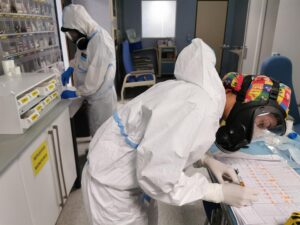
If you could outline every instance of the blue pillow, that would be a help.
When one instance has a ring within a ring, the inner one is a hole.
[[[150,74],[146,74],[148,75],[142,75],[137,77],[136,79],[138,82],[143,81],[153,80],[153,76]]]
[[[130,76],[127,78],[127,82],[136,82],[137,80],[135,76]]]

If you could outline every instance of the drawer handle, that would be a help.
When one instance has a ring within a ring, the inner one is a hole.
[[[56,134],[58,146],[59,159],[60,161],[61,169],[63,184],[64,189],[65,193],[64,199],[67,199],[67,192],[65,179],[64,174],[62,159],[61,149],[60,144],[59,133],[58,126],[56,125],[54,125],[53,128],[54,129],[56,130]]]
[[[58,164],[56,150],[55,146],[54,135],[52,130],[51,130],[49,131],[48,132],[48,133],[51,137],[52,142],[54,151],[55,164],[56,172],[58,180],[59,191],[61,202],[59,205],[59,206],[63,207],[64,203],[63,202],[63,196],[61,188],[61,185],[59,173]]]

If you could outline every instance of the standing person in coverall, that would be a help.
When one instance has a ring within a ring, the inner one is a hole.
[[[84,97],[88,103],[88,117],[90,130],[90,134],[93,136],[96,131],[112,114],[116,109],[117,98],[114,83],[116,68],[116,63],[114,43],[108,32],[96,23],[87,12],[83,6],[72,4],[65,7],[63,11],[63,25],[61,29],[67,36],[77,47],[73,65],[66,70],[61,76],[63,85],[69,82],[70,77],[73,75],[76,91],[68,90],[63,91],[61,97],[64,99],[73,98],[79,96]]]

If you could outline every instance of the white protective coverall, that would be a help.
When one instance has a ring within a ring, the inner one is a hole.
[[[86,50],[82,51],[77,49],[73,63],[74,71],[74,82],[79,95],[86,98],[88,102],[88,112],[90,132],[92,136],[96,131],[112,114],[116,109],[117,99],[114,82],[116,67],[116,63],[114,43],[111,37],[106,30],[101,27],[92,19],[83,6],[72,4],[64,8],[63,13],[63,28],[75,29],[84,34],[90,39]]]
[[[222,194],[222,185],[209,182],[203,174],[197,173],[190,177],[185,174],[184,170],[203,157],[215,140],[215,134],[219,126],[219,120],[223,113],[225,105],[225,90],[214,66],[216,61],[214,53],[201,39],[196,39],[180,53],[176,63],[175,72],[176,80],[171,80],[157,84],[128,103],[122,108],[99,129],[90,144],[88,159],[83,172],[82,189],[87,210],[93,225],[114,225],[118,224],[127,225],[146,225],[148,220],[141,199],[142,192],[157,200],[174,205],[183,205],[201,199],[216,202],[220,202]]]

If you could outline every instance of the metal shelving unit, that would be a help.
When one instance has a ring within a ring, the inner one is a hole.
[[[175,65],[177,50],[176,51],[176,46],[172,46],[158,45],[158,52],[157,50],[158,58],[158,76],[166,75],[170,75],[174,73],[174,69]]]
[[[26,72],[45,71],[49,66],[54,67],[57,63],[62,61],[61,51],[56,18],[56,14],[54,0],[0,0],[0,50],[1,60],[14,59],[16,66],[20,66],[22,72]],[[0,75],[3,74],[3,69],[0,62]]]

